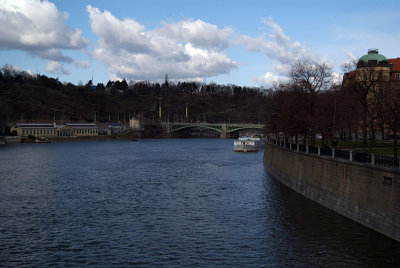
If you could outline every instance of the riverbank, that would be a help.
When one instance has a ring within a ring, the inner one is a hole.
[[[135,136],[130,134],[114,134],[112,135],[106,135],[90,136],[70,137],[55,137],[51,139],[52,142],[71,141],[81,141],[100,140],[131,140],[135,141],[139,139]]]
[[[12,136],[1,137],[2,144],[21,143],[41,143],[52,142],[75,141],[80,141],[103,140],[126,140],[137,141],[141,136],[131,133],[124,133],[122,134],[103,135],[89,136],[81,136],[59,137],[52,137],[45,140],[39,140],[32,138],[28,137]]]
[[[369,228],[400,242],[400,201],[400,170],[373,166],[367,163],[359,163],[298,151],[268,143],[264,151],[263,163],[267,172],[280,182],[293,190],[318,203]]]

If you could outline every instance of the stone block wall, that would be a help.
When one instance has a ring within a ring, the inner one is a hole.
[[[267,143],[265,150],[263,162],[267,172],[279,181],[297,192],[318,203],[395,240],[400,242],[400,171],[396,170],[375,167],[351,162],[291,151]]]

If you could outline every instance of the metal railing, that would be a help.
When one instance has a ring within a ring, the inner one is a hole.
[[[325,156],[332,156],[332,150],[331,148],[321,147],[320,148],[320,155]]]
[[[370,163],[371,161],[371,155],[367,153],[361,152],[353,152],[353,161],[363,163]]]
[[[308,146],[308,152],[312,154],[317,154],[317,156],[319,151],[318,147],[314,146]]]
[[[396,160],[396,158],[392,156],[376,155],[375,156],[375,165],[391,168],[397,168],[400,166],[400,162],[398,157]]]
[[[350,152],[346,150],[337,150],[336,148],[334,155],[335,158],[338,158],[346,160],[350,160]]]
[[[313,146],[305,144],[300,144],[285,142],[284,141],[271,138],[267,138],[267,143],[290,150],[324,157],[328,157],[336,159],[339,159],[351,162],[355,162],[369,165],[390,168],[400,168],[400,158],[396,158],[392,156],[377,155],[370,153],[360,152],[330,148],[317,146]]]

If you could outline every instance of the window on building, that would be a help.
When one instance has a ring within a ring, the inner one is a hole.
[[[395,73],[395,80],[400,80],[400,73]]]
[[[382,71],[379,71],[378,76],[378,80],[382,80],[383,78],[383,76]]]

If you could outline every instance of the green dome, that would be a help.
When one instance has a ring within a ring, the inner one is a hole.
[[[363,56],[359,59],[359,63],[363,62],[361,63],[367,64],[371,61],[376,61],[376,64],[383,63],[387,63],[387,58],[384,56],[378,53],[378,49],[369,49],[367,54]]]

